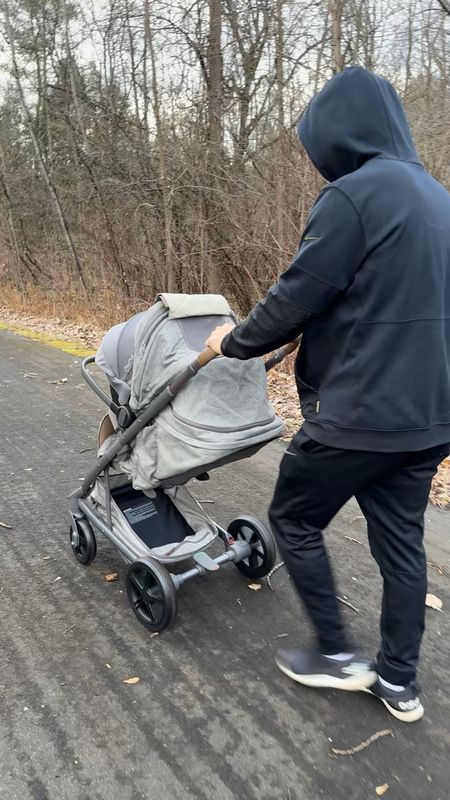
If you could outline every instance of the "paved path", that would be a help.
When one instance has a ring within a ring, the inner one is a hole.
[[[366,695],[306,690],[292,683],[274,668],[273,655],[277,647],[311,639],[308,627],[282,569],[273,578],[275,594],[266,586],[254,593],[234,566],[182,589],[176,626],[169,632],[153,638],[138,624],[128,606],[124,590],[125,565],[106,540],[100,539],[97,562],[85,569],[74,560],[68,542],[67,497],[94,457],[93,447],[100,411],[97,399],[81,381],[78,361],[73,357],[0,330],[0,520],[13,526],[13,530],[0,528],[0,617],[1,627],[0,666],[0,800],[330,800],[365,800],[376,796],[375,787],[388,782],[388,800],[447,800],[450,794],[449,725],[450,513],[428,509],[428,559],[448,569],[446,575],[430,568],[430,589],[444,600],[444,613],[429,610],[422,671],[426,718],[410,727],[393,720],[378,702]],[[328,536],[341,591],[360,611],[343,610],[368,653],[377,647],[377,620],[380,583],[356,506],[350,504],[332,524]],[[250,460],[219,470],[208,484],[196,484],[196,496],[211,501],[207,509],[224,524],[243,509],[265,516],[282,448],[275,444]],[[394,732],[353,757],[330,758],[330,747],[349,748],[387,727]],[[115,570],[121,575],[118,582],[106,583],[103,576]],[[122,682],[127,677],[140,676],[140,683],[130,687]],[[60,385],[48,383],[64,377],[69,381]]]

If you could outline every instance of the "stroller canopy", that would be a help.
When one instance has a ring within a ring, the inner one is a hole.
[[[283,424],[275,415],[267,397],[266,375],[263,359],[252,359],[246,362],[218,357],[193,377],[174,399],[156,418],[153,422],[138,433],[132,448],[120,456],[120,468],[130,474],[135,489],[147,490],[161,486],[165,488],[184,483],[192,477],[227,462],[246,457],[282,433]],[[131,408],[137,415],[204,349],[206,340],[211,331],[220,324],[237,321],[225,299],[220,296],[163,295],[149,310],[129,321],[116,335],[116,325],[102,343],[96,360],[100,368],[106,361],[109,371],[104,369],[114,386],[119,380],[128,387]],[[128,337],[126,349],[123,343],[134,326],[134,344]],[[133,354],[131,360],[124,355],[127,348]],[[128,380],[125,373],[127,365],[132,367]],[[112,364],[119,374],[111,377]],[[123,386],[119,398],[127,394]],[[101,451],[109,445],[107,440]]]
[[[144,312],[135,315],[127,321],[113,326],[104,337],[98,350],[95,359],[97,365],[107,375],[110,382],[117,393],[121,404],[128,403],[131,393],[131,379],[134,354],[134,343],[136,330]]]

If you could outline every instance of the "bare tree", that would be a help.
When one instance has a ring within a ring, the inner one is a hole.
[[[55,186],[48,171],[37,139],[34,130],[21,82],[14,41],[14,37],[7,0],[3,0],[2,4],[7,36],[9,41],[10,52],[14,78],[16,83],[19,98],[23,113],[26,126],[35,151],[36,157],[46,184],[55,206],[56,210],[72,261],[77,275],[84,289],[87,289],[84,279],[81,264],[72,237],[67,220],[65,215]]]
[[[297,246],[299,231],[323,182],[297,141],[295,125],[312,94],[343,67],[358,63],[393,80],[402,95],[422,160],[438,179],[450,186],[448,0],[213,0],[21,0],[0,0],[5,44],[0,69],[3,78],[0,111],[0,288],[11,284],[32,299],[51,295],[62,308],[74,308],[81,281],[89,287],[88,307],[109,322],[147,304],[162,289],[192,292],[223,291],[243,314],[277,276]]]
[[[153,35],[150,18],[149,0],[144,0],[145,42],[150,56],[152,97],[159,157],[159,174],[163,207],[164,225],[165,257],[166,287],[169,292],[173,292],[175,288],[175,279],[172,240],[172,220],[171,197],[168,182],[166,152],[166,138],[161,111]]]

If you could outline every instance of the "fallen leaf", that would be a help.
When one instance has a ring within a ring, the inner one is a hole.
[[[443,604],[442,600],[435,595],[430,593],[427,593],[425,601],[425,605],[435,610],[442,611]]]
[[[261,584],[256,583],[252,583],[248,585],[248,588],[254,591],[257,591],[261,589]]]
[[[0,527],[12,530],[12,526],[9,525],[0,521]]]
[[[131,678],[124,679],[123,682],[125,684],[132,685],[137,684],[140,680],[140,678],[138,677],[129,677]]]
[[[103,576],[105,577],[105,581],[109,582],[113,582],[119,580],[119,576],[118,573],[113,573]]]
[[[384,795],[388,789],[390,787],[389,786],[386,782],[385,784],[378,786],[377,786],[375,790],[377,795],[380,796]]]

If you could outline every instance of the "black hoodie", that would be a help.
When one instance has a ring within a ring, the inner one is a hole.
[[[450,441],[450,194],[426,172],[418,159],[400,100],[390,83],[363,69],[354,66],[333,77],[311,102],[298,128],[301,141],[317,169],[331,183],[321,192],[311,212],[295,258],[268,294],[222,343],[223,355],[245,359],[261,355],[304,333],[295,369],[305,420],[304,431],[319,443],[341,448],[380,451],[416,451]]]

